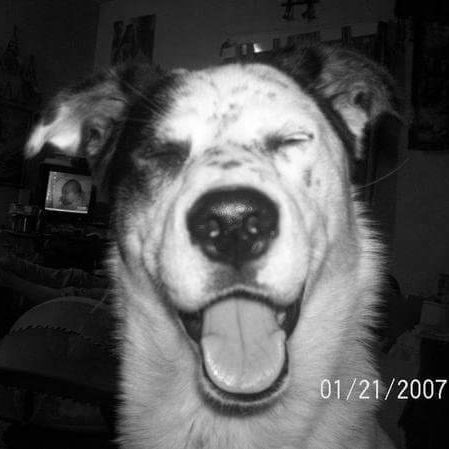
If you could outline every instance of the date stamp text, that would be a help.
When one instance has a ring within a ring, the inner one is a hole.
[[[353,378],[346,381],[335,379],[323,379],[320,384],[320,397],[323,399],[364,400],[387,400],[390,398],[395,398],[399,400],[418,399],[438,400],[443,398],[443,394],[447,383],[447,379],[412,379],[392,378],[388,384],[383,385],[381,381],[376,379],[371,380],[360,378]]]

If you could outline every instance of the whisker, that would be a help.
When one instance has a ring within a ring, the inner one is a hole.
[[[359,186],[359,189],[361,189],[369,187],[378,183],[386,179],[391,176],[395,173],[402,169],[409,160],[409,158],[406,158],[403,162],[383,176],[374,180],[373,181],[362,186]]]
[[[102,305],[106,305],[106,301],[111,294],[112,293],[108,290],[109,291],[105,292],[101,299],[102,300],[97,300],[97,303],[91,309],[89,313],[92,314]]]

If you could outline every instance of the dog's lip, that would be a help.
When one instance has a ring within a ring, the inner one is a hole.
[[[201,337],[202,331],[203,309],[195,312],[185,312],[179,310],[178,314],[188,335],[195,343],[199,344]]]
[[[287,352],[283,367],[275,382],[266,389],[260,392],[249,394],[230,393],[219,388],[209,377],[204,364],[202,368],[203,374],[208,386],[207,391],[207,395],[222,411],[224,406],[231,413],[235,411],[240,412],[248,413],[252,410],[256,411],[265,406],[268,405],[272,398],[281,390],[286,378],[288,374],[288,354]]]
[[[204,310],[212,304],[224,300],[235,297],[266,303],[272,307],[273,311],[276,315],[280,328],[283,329],[288,339],[295,329],[299,319],[301,302],[302,302],[303,290],[296,300],[285,306],[277,305],[272,298],[261,293],[249,289],[241,288],[235,289],[231,289],[223,293],[218,295],[208,302],[206,306],[196,311],[188,311],[178,310],[178,314],[188,335],[195,343],[199,344],[202,333],[202,323]]]

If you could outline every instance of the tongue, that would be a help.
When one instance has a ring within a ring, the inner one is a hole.
[[[267,305],[261,303],[240,298],[234,298],[211,305],[204,313],[201,344],[206,372],[213,383],[219,388],[229,393],[250,394],[262,392],[271,386],[279,376],[285,361],[285,333],[278,325],[274,310]]]

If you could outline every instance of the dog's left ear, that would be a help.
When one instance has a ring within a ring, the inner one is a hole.
[[[335,110],[339,113],[354,136],[356,141],[355,157],[359,159],[363,157],[363,142],[367,125],[373,126],[378,119],[385,114],[391,115],[400,121],[395,85],[392,76],[382,67],[359,53],[339,47],[320,45],[301,48],[288,51],[278,57],[276,63],[305,87],[320,96],[328,99]]]
[[[52,144],[65,154],[86,157],[90,165],[94,170],[106,160],[114,148],[115,139],[123,122],[126,118],[130,107],[138,96],[142,97],[145,89],[163,76],[161,71],[148,65],[132,65],[111,69],[96,75],[69,89],[64,90],[53,99],[44,111],[41,119],[34,128],[25,147],[26,157],[32,157],[39,153],[45,144]]]

